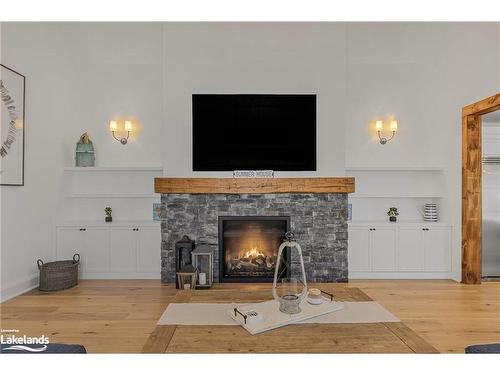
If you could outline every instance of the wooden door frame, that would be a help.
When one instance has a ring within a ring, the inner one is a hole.
[[[500,109],[500,92],[494,95],[464,107],[462,111],[462,283],[469,284],[480,284],[482,275],[482,141],[481,137],[482,125],[481,116]]]

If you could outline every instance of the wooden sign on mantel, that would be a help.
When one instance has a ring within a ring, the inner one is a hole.
[[[327,177],[283,178],[261,178],[257,179],[251,178],[173,178],[157,177],[155,180],[155,192],[163,194],[254,194],[277,193],[353,193],[355,190],[354,181],[354,177]]]
[[[233,173],[233,178],[274,178],[274,171],[272,170],[234,170]]]

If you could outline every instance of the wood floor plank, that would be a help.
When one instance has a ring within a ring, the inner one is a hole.
[[[350,287],[351,288],[346,288],[346,290],[354,299],[354,300],[359,302],[364,301],[372,301],[374,300],[370,297],[368,295],[358,288],[354,288]]]
[[[166,325],[158,325],[155,329],[151,334],[140,352],[145,353],[165,353],[176,330],[177,326],[173,325],[168,326]]]
[[[397,322],[393,322],[389,323],[383,323],[387,328],[401,339],[414,353],[427,354],[439,353],[439,351],[431,345],[409,328],[403,323]]]

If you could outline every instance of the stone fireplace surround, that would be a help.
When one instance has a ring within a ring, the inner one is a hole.
[[[280,192],[284,189],[276,189],[276,183],[281,179],[262,179],[256,188],[238,187],[234,189],[235,179],[191,179],[157,178],[155,182],[156,191],[161,193],[161,279],[163,283],[175,282],[175,258],[174,243],[186,235],[197,242],[203,241],[213,246],[213,264],[214,281],[219,281],[218,218],[222,216],[289,216],[291,227],[302,247],[308,282],[346,282],[348,278],[347,249],[347,193],[354,191],[354,179],[344,178],[352,184],[343,188],[333,187],[324,189],[317,186],[312,188],[307,184],[299,184],[294,188],[287,185],[288,192]],[[193,188],[197,184],[187,184],[184,189],[179,182],[189,180],[227,180],[231,187],[221,189],[220,184],[214,189],[205,188],[207,181],[203,181],[203,188]],[[240,182],[236,178],[236,184],[245,184],[245,180]],[[279,192],[267,192],[272,190],[281,190]],[[267,185],[265,180],[269,180],[271,185]],[[314,179],[295,179],[299,180],[316,180]]]

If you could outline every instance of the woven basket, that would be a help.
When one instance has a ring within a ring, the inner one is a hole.
[[[73,260],[57,261],[46,263],[39,259],[36,261],[40,272],[39,285],[39,291],[54,291],[71,288],[78,284],[78,270],[80,259],[80,255],[75,253]]]

